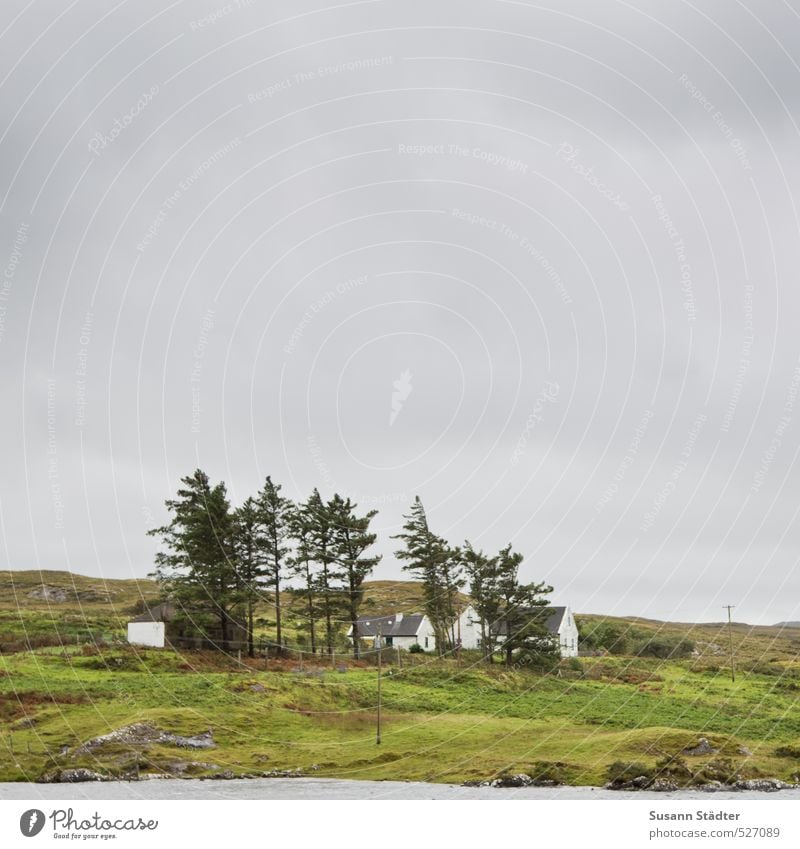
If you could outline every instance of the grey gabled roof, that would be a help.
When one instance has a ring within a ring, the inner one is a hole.
[[[375,637],[379,626],[382,637],[413,637],[417,636],[424,618],[424,614],[406,614],[398,621],[395,615],[379,617],[364,616],[357,619],[359,637]]]
[[[168,603],[162,603],[149,608],[143,613],[128,621],[135,622],[170,622],[174,617],[175,610],[173,605]]]
[[[533,615],[538,616],[547,617],[543,624],[551,634],[557,634],[564,618],[567,608],[564,606],[554,606],[546,608],[533,609],[529,612]],[[500,619],[493,626],[492,631],[497,635],[502,636],[506,636],[506,620]]]

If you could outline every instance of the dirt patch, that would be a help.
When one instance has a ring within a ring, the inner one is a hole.
[[[20,718],[27,717],[40,707],[44,706],[70,704],[84,704],[90,701],[89,697],[69,694],[30,692],[23,692],[14,694],[0,694],[0,721],[10,721]]]

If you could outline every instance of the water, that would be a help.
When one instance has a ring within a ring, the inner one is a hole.
[[[67,784],[0,783],[0,800],[133,800],[137,799],[168,800],[213,800],[217,799],[258,800],[268,799],[315,800],[441,799],[446,800],[514,799],[525,800],[618,800],[629,799],[666,801],[680,799],[710,801],[724,799],[800,800],[800,788],[772,793],[738,792],[727,791],[708,793],[685,790],[669,793],[611,791],[590,787],[531,788],[469,788],[456,785],[388,781],[384,782],[312,778],[276,779],[227,780],[169,779],[132,782],[114,782]]]

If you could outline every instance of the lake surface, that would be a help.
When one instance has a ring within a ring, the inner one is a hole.
[[[168,779],[131,782],[97,782],[70,784],[0,783],[0,800],[125,800],[129,799],[200,800],[229,799],[342,800],[425,799],[458,800],[506,799],[529,800],[602,800],[647,799],[664,801],[686,799],[709,801],[724,799],[800,800],[800,788],[771,793],[737,792],[728,791],[708,793],[687,790],[667,793],[611,791],[589,787],[531,788],[471,788],[454,785],[388,781],[384,782],[311,778],[227,780]]]

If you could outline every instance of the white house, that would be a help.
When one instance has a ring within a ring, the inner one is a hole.
[[[159,604],[149,609],[129,622],[127,628],[127,642],[134,645],[163,648],[165,644],[166,628],[165,623],[171,620],[174,613],[172,606],[167,604]]]
[[[409,650],[413,645],[418,645],[426,651],[436,649],[436,641],[434,632],[428,617],[423,614],[406,614],[399,613],[381,617],[369,616],[360,617],[357,621],[359,638],[374,644],[379,634],[381,647],[396,647]],[[352,638],[352,625],[348,631],[348,637]]]
[[[480,619],[473,607],[469,605],[460,614],[454,628],[456,641],[460,643],[461,647],[467,649],[478,649],[481,645],[481,632]]]
[[[557,638],[561,657],[573,657],[578,656],[578,630],[572,613],[567,606],[552,606],[543,609],[540,614],[548,616],[543,623],[551,635]],[[501,619],[495,626],[495,634],[498,644],[502,645],[505,639],[506,623]]]

